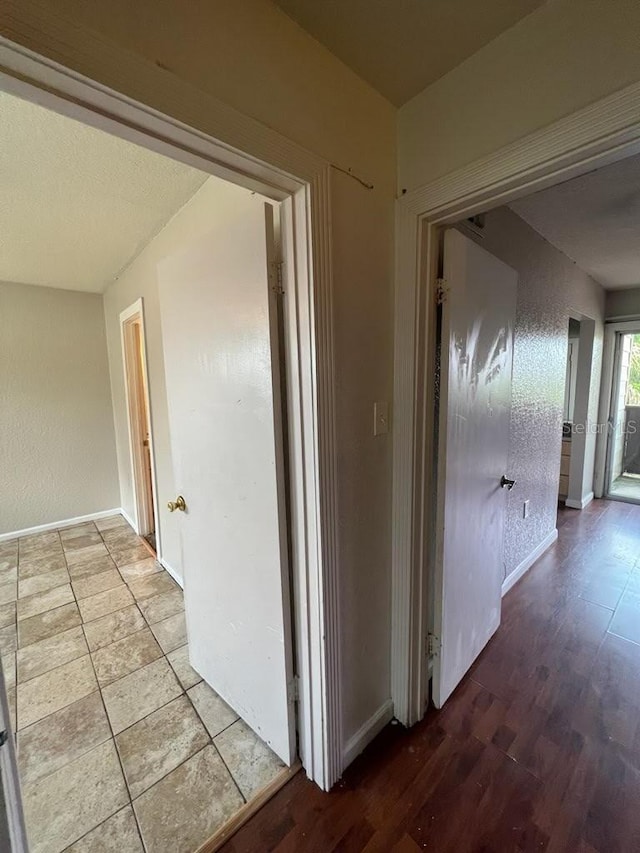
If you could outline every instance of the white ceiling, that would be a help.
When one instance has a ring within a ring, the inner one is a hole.
[[[607,289],[616,289],[640,285],[640,156],[634,156],[512,203],[510,207],[540,234],[574,261]]]
[[[277,5],[367,82],[397,106],[402,105],[542,4],[544,0],[405,0],[275,0]]]
[[[206,174],[0,91],[0,280],[100,293],[207,179]]]

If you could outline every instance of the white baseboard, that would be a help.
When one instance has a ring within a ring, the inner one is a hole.
[[[185,588],[181,577],[171,565],[163,558],[158,556],[157,560],[170,575],[181,588]]]
[[[565,505],[570,508],[581,510],[590,504],[594,499],[594,492],[592,491],[582,498],[582,500],[578,501],[567,498],[565,501]]]
[[[346,743],[343,753],[343,770],[347,768],[353,761],[393,718],[393,703],[390,698],[374,713]]]
[[[523,576],[539,558],[558,538],[558,532],[557,528],[547,535],[542,541],[516,568],[504,581],[502,585],[502,597],[506,594]]]
[[[69,527],[86,522],[104,518],[122,513],[124,515],[123,511],[119,508],[111,509],[72,518],[65,519],[32,527],[0,534],[0,542],[60,528]]]

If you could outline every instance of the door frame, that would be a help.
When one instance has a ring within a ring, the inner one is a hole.
[[[611,414],[615,398],[617,398],[619,383],[619,343],[624,334],[640,332],[640,319],[627,321],[606,323],[604,335],[602,377],[601,382],[599,418],[605,428],[599,433],[596,454],[596,480],[594,490],[597,497],[604,497],[614,500],[623,500],[620,496],[610,495],[610,480],[612,445],[610,432],[611,422]],[[625,502],[637,503],[638,501],[624,498]]]
[[[151,520],[155,518],[156,551],[158,558],[162,558],[161,543],[161,534],[157,520],[159,516],[158,495],[156,481],[156,467],[153,437],[148,378],[148,365],[145,330],[143,297],[141,297],[121,313],[119,317],[125,390],[127,420],[132,478],[134,510],[133,526],[139,536],[146,536],[151,530]],[[143,419],[143,411],[146,411],[151,461],[152,499],[150,504],[145,484],[145,460],[141,445],[133,439],[140,434]],[[135,365],[137,358],[134,328],[137,324],[140,330],[140,341],[143,366],[141,383]]]
[[[640,83],[636,83],[426,185],[402,193],[396,202],[396,239],[394,357],[394,427],[392,529],[392,622],[391,689],[395,715],[404,725],[412,725],[424,716],[428,694],[428,611],[427,591],[432,564],[434,501],[441,499],[432,483],[434,428],[431,384],[424,379],[432,375],[439,228],[640,152]]]
[[[308,777],[327,790],[339,779],[345,762],[341,714],[342,673],[339,614],[336,420],[330,198],[330,162],[311,153],[270,128],[200,91],[194,105],[194,91],[173,74],[163,76],[163,95],[178,115],[191,108],[192,127],[0,36],[0,89],[281,202],[284,263],[283,285],[286,296],[285,341],[286,345],[291,466],[291,519],[298,696],[299,755]]]
[[[588,484],[585,490],[585,473],[588,445],[592,442],[597,443],[597,430],[594,436],[589,418],[589,407],[592,383],[596,376],[593,371],[593,360],[595,348],[596,319],[576,310],[570,309],[569,316],[580,323],[574,406],[574,422],[585,427],[574,432],[572,439],[568,493],[564,503],[567,507],[580,510],[584,509],[594,498],[594,482]]]

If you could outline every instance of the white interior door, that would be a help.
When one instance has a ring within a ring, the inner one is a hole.
[[[277,362],[276,297],[270,281],[274,269],[272,207],[257,196],[232,186],[222,192],[219,209],[211,211],[211,229],[183,244],[175,254],[163,261],[158,270],[170,430],[177,491],[186,500],[186,511],[180,514],[186,617],[191,665],[288,765],[295,759],[294,708],[289,700],[292,671],[291,627],[282,469],[282,442]]]
[[[434,660],[433,701],[438,708],[443,705],[500,624],[501,588],[504,577],[503,532],[507,490],[500,485],[503,474],[507,476],[514,330],[518,273],[452,228],[444,236],[444,274],[447,290],[442,316],[441,375],[439,443],[437,550],[435,585],[434,632],[440,647]]]

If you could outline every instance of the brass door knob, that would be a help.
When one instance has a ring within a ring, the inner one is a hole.
[[[169,501],[167,505],[170,512],[174,512],[176,509],[184,512],[186,509],[186,503],[183,496],[179,495],[175,501]]]

